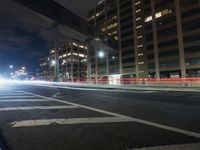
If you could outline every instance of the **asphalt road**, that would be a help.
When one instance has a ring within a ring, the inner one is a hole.
[[[4,149],[17,150],[200,150],[200,93],[163,92],[145,91],[130,91],[91,89],[81,89],[59,88],[30,85],[7,85],[0,88],[0,150]]]

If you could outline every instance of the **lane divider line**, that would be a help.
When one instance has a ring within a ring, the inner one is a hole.
[[[183,134],[188,136],[197,137],[195,138],[200,138],[200,133],[187,130],[174,127],[157,123],[149,121],[144,120],[137,118],[132,117],[111,112],[104,110],[99,109],[87,106],[79,104],[66,101],[60,100],[53,98],[48,97],[39,95],[37,94],[32,93],[23,91],[20,91],[27,94],[42,98],[56,101],[62,103],[71,105],[82,108],[89,110],[90,110],[101,113],[109,115],[126,119],[133,122],[139,123],[145,125],[154,127],[170,131],[177,133]]]

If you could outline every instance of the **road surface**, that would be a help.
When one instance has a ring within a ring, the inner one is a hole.
[[[4,147],[13,150],[200,150],[200,93],[167,92],[145,91],[104,90],[102,89],[77,89],[49,87],[23,84],[24,85],[9,85],[1,87],[0,92],[0,147]]]

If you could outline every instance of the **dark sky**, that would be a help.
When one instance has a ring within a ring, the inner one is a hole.
[[[0,72],[6,71],[9,65],[14,65],[15,67],[26,66],[30,71],[34,71],[38,68],[39,64],[39,59],[47,55],[50,48],[53,47],[54,41],[54,34],[52,30],[44,26],[38,19],[30,17],[30,14],[25,14],[19,11],[21,10],[7,0],[0,0]],[[56,0],[56,1],[77,14],[83,18],[86,18],[86,14],[87,10],[96,5],[99,0]],[[61,34],[59,38],[66,39]]]

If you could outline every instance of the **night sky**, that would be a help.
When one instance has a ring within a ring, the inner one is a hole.
[[[50,48],[52,48],[54,44],[54,34],[52,30],[47,27],[41,25],[39,21],[34,18],[30,18],[28,14],[22,14],[16,6],[10,5],[9,1],[5,0],[0,0],[0,40],[0,72],[4,72],[8,69],[9,65],[14,65],[16,69],[22,66],[26,66],[30,72],[34,72],[38,68],[39,64],[39,59],[47,55]],[[65,0],[56,0],[56,1],[77,14],[83,18],[86,18],[86,14],[87,10],[96,5],[99,0],[80,0]],[[66,37],[61,36],[60,37],[63,41]]]

